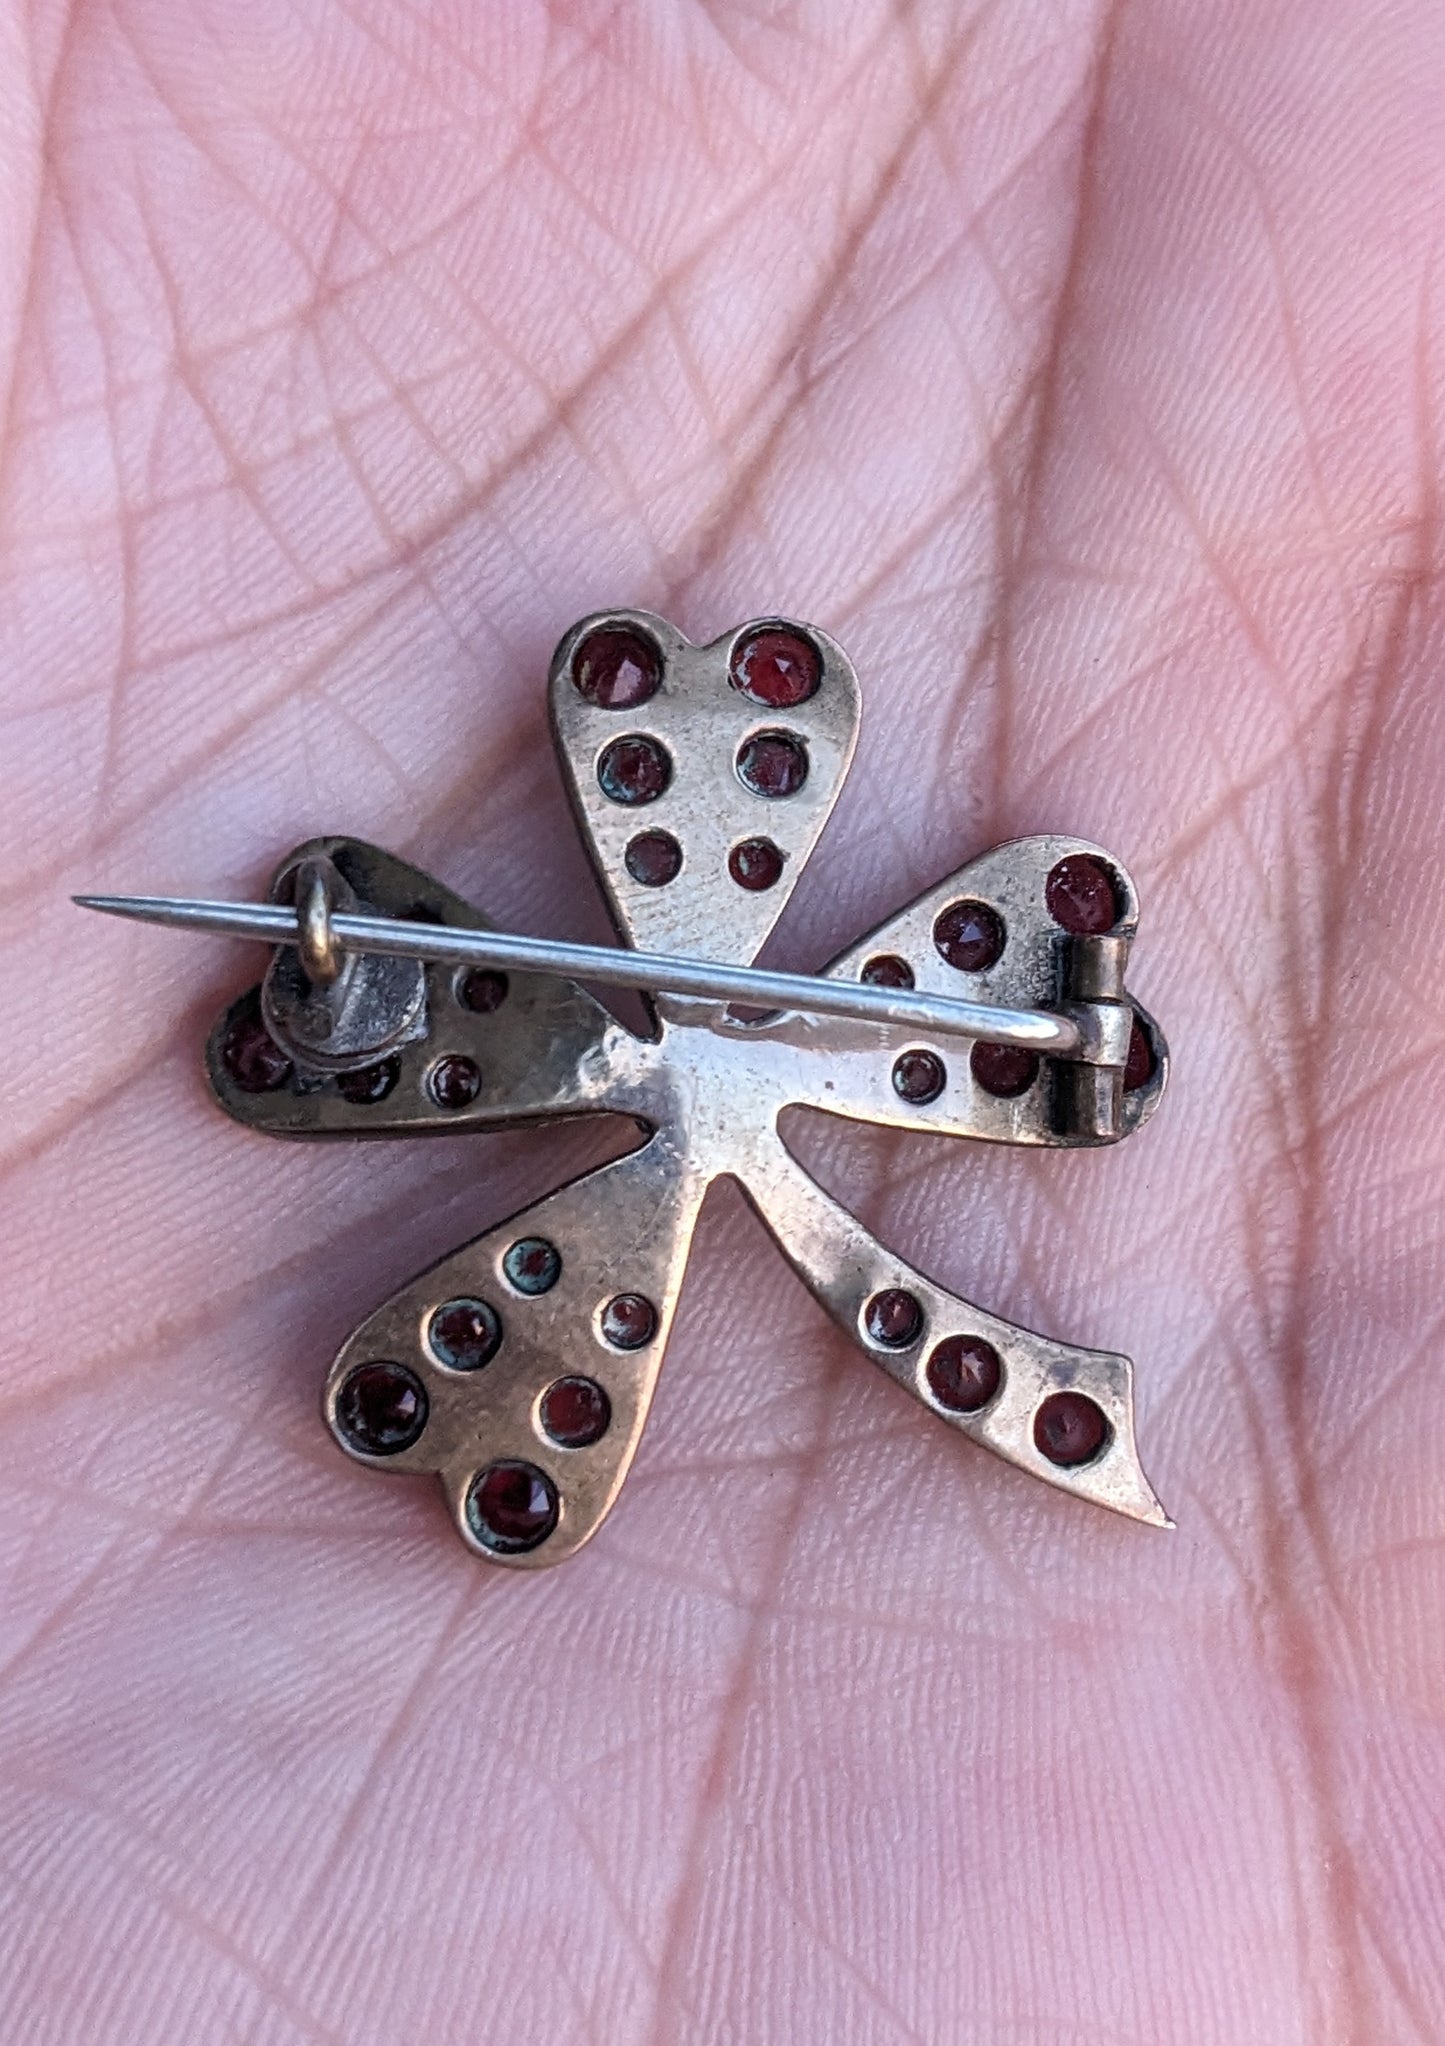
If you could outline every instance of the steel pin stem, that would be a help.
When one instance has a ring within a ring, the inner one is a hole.
[[[337,912],[329,920],[334,942],[345,949],[514,970],[557,973],[585,981],[804,1013],[844,1016],[925,1033],[945,1033],[1066,1058],[1080,1049],[1081,1035],[1071,1018],[1041,1010],[1017,1010],[864,983],[838,981],[685,957],[534,938],[511,933]],[[198,899],[87,894],[72,897],[77,906],[124,918],[292,946],[304,937],[296,909],[288,905],[219,902]]]

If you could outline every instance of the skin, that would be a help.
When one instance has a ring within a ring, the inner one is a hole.
[[[4,0],[0,7],[0,569],[6,1453],[0,1500],[0,1976],[10,2037],[53,2042],[949,2042],[1012,2046],[1369,2046],[1445,2036],[1441,1315],[1441,468],[1445,18],[1435,0],[1014,0],[602,5]],[[612,602],[648,604],[700,639],[768,610],[816,619],[847,645],[865,681],[860,761],[772,956],[811,967],[978,849],[1016,832],[1068,828],[1117,848],[1145,904],[1131,977],[1177,1051],[1172,1093],[1151,1129],[1113,1154],[1030,1157],[828,1126],[798,1143],[873,1228],[942,1281],[1025,1323],[1136,1357],[1141,1449],[1179,1532],[1148,1532],[1049,1492],[929,1423],[826,1326],[734,1195],[710,1202],[648,1437],[613,1519],[574,1563],[535,1577],[489,1571],[453,1540],[434,1489],[347,1466],[315,1420],[325,1362],[348,1329],[410,1273],[616,1145],[592,1128],[370,1148],[278,1148],[224,1121],[197,1070],[206,1023],[259,963],[247,948],[80,920],[65,898],[82,886],[254,894],[281,852],[312,830],[355,830],[420,861],[516,928],[604,936],[546,740],[541,687],[550,646],[573,617]]]

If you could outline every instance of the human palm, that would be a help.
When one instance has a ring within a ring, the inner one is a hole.
[[[959,7],[216,5],[121,0],[5,14],[4,540],[8,1403],[3,1688],[4,2036],[37,2041],[1007,2042],[1007,2046],[1432,2041],[1445,2032],[1439,1917],[1442,1537],[1434,1374],[1443,1141],[1433,1106],[1445,908],[1438,878],[1440,270],[1445,17],[1427,0],[1073,0]],[[430,1483],[382,1485],[335,1454],[314,1407],[336,1341],[400,1279],[602,1154],[593,1128],[368,1148],[268,1146],[215,1113],[198,1069],[204,1027],[256,958],[79,917],[65,897],[83,885],[254,894],[276,855],[314,830],[354,831],[405,852],[516,928],[601,936],[543,727],[547,652],[576,615],[645,603],[702,639],[751,614],[811,616],[849,647],[865,686],[859,765],[775,947],[781,964],[812,966],[980,847],[1013,833],[1066,828],[1115,847],[1142,889],[1134,981],[1175,1044],[1171,1097],[1149,1132],[1114,1153],[1029,1156],[827,1126],[798,1135],[816,1169],[915,1263],[1012,1319],[1135,1355],[1142,1453],[1180,1532],[1159,1535],[1035,1487],[912,1409],[822,1321],[734,1196],[710,1201],[650,1429],[617,1510],[578,1560],[542,1576],[492,1571],[461,1550]]]

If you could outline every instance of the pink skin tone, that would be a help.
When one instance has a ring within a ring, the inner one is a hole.
[[[1445,315],[1445,13],[1435,0],[825,0],[572,5],[454,0],[0,0],[3,779],[5,1480],[0,1490],[0,2030],[32,2043],[501,2041],[824,2046],[1372,2046],[1445,2037],[1445,1507],[1440,1417],[1444,704],[1439,504]],[[1136,1357],[1143,1454],[1180,1531],[1147,1532],[1035,1486],[927,1421],[830,1331],[734,1197],[710,1203],[648,1439],[612,1521],[557,1574],[509,1577],[464,1554],[432,1489],[351,1469],[319,1430],[315,1397],[333,1346],[396,1282],[603,1152],[596,1129],[357,1150],[274,1146],[225,1122],[198,1077],[205,1024],[261,962],[250,949],[88,921],[65,898],[81,886],[255,893],[271,860],[311,830],[354,830],[405,852],[519,928],[603,936],[545,737],[542,684],[551,643],[575,616],[613,601],[650,605],[700,639],[764,610],[817,618],[853,653],[866,689],[859,766],[779,941],[779,963],[813,965],[970,853],[1014,832],[1069,828],[1117,849],[1145,902],[1132,976],[1179,1055],[1165,1112],[1117,1154],[1029,1157],[807,1126],[798,1141],[873,1227],[942,1279],[1023,1322]]]

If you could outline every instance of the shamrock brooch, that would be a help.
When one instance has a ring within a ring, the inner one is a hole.
[[[778,619],[752,622],[698,647],[654,614],[613,610],[581,620],[560,641],[549,678],[553,730],[573,804],[627,951],[509,936],[433,878],[370,844],[340,836],[310,840],[283,860],[264,905],[117,897],[77,898],[109,912],[266,938],[276,947],[264,981],[225,1011],[207,1044],[209,1080],[224,1109],[250,1128],[286,1138],[381,1137],[500,1128],[604,1111],[630,1116],[649,1133],[636,1149],[563,1187],[423,1272],[360,1325],[335,1359],[324,1390],[325,1421],[348,1456],[376,1469],[438,1475],[462,1539],[481,1557],[528,1569],[568,1558],[602,1525],[635,1455],[658,1378],[702,1198],[717,1177],[736,1180],[797,1275],[840,1329],[936,1418],[1047,1483],[1142,1521],[1168,1525],[1135,1451],[1130,1360],[1029,1333],[951,1293],[893,1254],[805,1171],[780,1138],[779,1116],[795,1104],[894,1128],[1044,1147],[1109,1145],[1139,1128],[1160,1101],[1168,1060],[1160,1029],[1123,986],[1138,903],[1128,872],[1101,848],[1063,835],[1025,837],[989,851],[925,893],[815,976],[752,969],[836,801],[856,743],[860,696],[851,663],[826,633]],[[573,978],[646,989],[652,1031],[630,1030]]]

